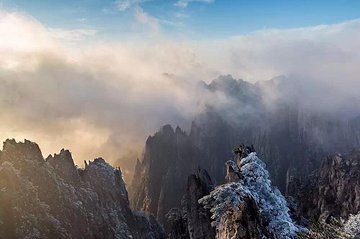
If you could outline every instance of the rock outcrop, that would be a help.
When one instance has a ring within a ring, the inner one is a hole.
[[[69,151],[63,150],[58,154],[49,157],[45,161],[37,144],[27,141],[18,143],[13,140],[6,140],[0,155],[0,226],[1,238],[7,239],[24,238],[68,238],[119,238],[137,238],[141,239],[150,238],[165,238],[163,230],[153,217],[130,210],[128,196],[120,169],[115,169],[100,158],[88,163],[85,169],[80,169],[76,167]]]
[[[186,180],[189,173],[195,171],[196,167],[194,163],[199,155],[199,151],[194,147],[186,134],[178,127],[174,130],[171,126],[166,125],[155,135],[147,139],[143,160],[136,165],[135,175],[131,188],[132,195],[131,195],[133,207],[139,210],[152,213],[161,222],[165,222],[165,215],[171,208],[180,207],[182,197],[186,190]]]
[[[213,189],[211,179],[205,170],[198,170],[197,174],[189,176],[188,183],[187,192],[182,202],[182,210],[175,208],[168,213],[168,238],[175,239],[228,239],[232,238],[243,239],[261,239],[265,238],[272,239],[294,238],[300,229],[294,223],[290,217],[289,212],[285,198],[281,195],[280,191],[272,186],[264,163],[257,156],[253,149],[249,154],[245,154],[238,158],[238,164],[231,160],[226,163],[227,167],[231,166],[232,170],[227,172],[231,174],[235,171],[242,176],[233,181],[221,185]],[[226,178],[232,178],[228,174]]]
[[[310,219],[325,221],[329,221],[331,217],[340,218],[346,218],[351,214],[357,214],[360,210],[360,151],[352,151],[351,153],[343,154],[335,154],[331,156],[325,157],[322,161],[320,169],[316,170],[311,176],[300,178],[293,177],[289,179],[289,189],[294,199],[297,203],[297,214]]]
[[[210,193],[214,186],[208,173],[204,169],[198,168],[195,174],[190,175],[188,178],[186,193],[183,197],[181,204],[181,208],[172,208],[166,215],[166,219],[165,226],[169,239],[210,239],[215,238],[215,231],[211,224],[211,212],[205,208],[197,201]]]
[[[188,230],[187,220],[186,218],[185,211],[181,209],[177,208],[172,208],[166,215],[165,229],[167,234],[167,238],[170,239],[188,239],[190,238]]]
[[[221,239],[233,238],[242,239],[260,239],[264,238],[273,239],[277,239],[294,238],[299,230],[290,217],[286,200],[281,194],[279,190],[271,186],[268,173],[263,162],[257,157],[255,152],[252,152],[242,159],[239,158],[238,165],[228,163],[226,164],[238,167],[237,171],[243,176],[236,182],[231,182],[218,186],[206,196],[198,201],[212,212],[213,225],[216,229],[216,238]]]
[[[312,111],[294,100],[288,81],[279,79],[259,84],[251,84],[242,80],[235,80],[230,76],[225,76],[203,85],[206,90],[226,97],[228,104],[207,105],[196,115],[189,132],[185,134],[179,127],[175,130],[168,126],[163,127],[158,133],[148,138],[145,146],[144,157],[139,160],[130,192],[131,203],[136,209],[151,212],[163,223],[164,216],[171,208],[180,207],[182,197],[186,190],[186,179],[189,173],[195,171],[198,166],[205,169],[211,177],[215,185],[223,183],[226,172],[223,167],[226,158],[232,158],[231,150],[241,142],[254,145],[260,158],[264,158],[272,181],[285,194],[288,187],[287,175],[293,170],[302,177],[308,175],[315,169],[319,169],[322,157],[338,152],[347,152],[360,146],[360,118],[352,117],[344,118],[317,111]],[[268,100],[269,89],[273,92],[278,92],[276,100]],[[176,191],[172,185],[177,185]]]
[[[206,170],[199,168],[195,174],[189,176],[188,179],[187,190],[184,198],[182,203],[185,208],[186,217],[187,223],[187,228],[189,233],[190,239],[203,239],[214,238],[215,232],[211,226],[211,222],[210,217],[211,213],[201,205],[199,204],[198,200],[207,195],[213,190],[214,186],[210,177]]]

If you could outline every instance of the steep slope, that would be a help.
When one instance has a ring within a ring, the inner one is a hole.
[[[247,156],[238,161],[238,165],[231,161],[227,163],[227,166],[232,168],[228,172],[239,176],[238,180],[216,187],[209,195],[202,198],[200,202],[212,212],[213,225],[216,229],[216,238],[258,239],[263,238],[276,239],[295,238],[296,234],[299,230],[290,217],[286,200],[281,194],[279,190],[271,186],[271,182],[264,163],[257,157],[254,151]],[[235,179],[230,174],[226,177]]]
[[[203,197],[209,194],[213,189],[213,184],[211,179],[206,170],[199,168],[198,169],[195,174],[191,174],[188,178],[186,192],[181,202],[181,208],[172,208],[166,215],[166,219],[165,227],[168,234],[168,239],[210,239],[215,238],[215,231],[211,224],[210,211],[204,208],[198,201]]]
[[[339,152],[346,152],[360,146],[360,117],[349,117],[334,115],[324,112],[311,110],[297,101],[295,95],[301,89],[294,89],[295,85],[280,78],[263,83],[251,84],[241,80],[235,80],[230,76],[223,76],[208,84],[203,85],[205,91],[222,95],[226,103],[207,104],[197,115],[193,121],[189,133],[185,133],[178,128],[174,131],[168,125],[146,141],[144,156],[138,163],[131,189],[130,198],[136,209],[143,210],[153,213],[160,221],[164,221],[164,216],[172,207],[180,207],[180,201],[186,190],[186,179],[189,173],[195,172],[198,165],[208,171],[215,185],[223,183],[225,172],[223,166],[226,160],[232,157],[231,150],[240,142],[254,145],[259,156],[265,159],[272,181],[283,193],[287,193],[289,175],[296,171],[296,176],[308,175],[315,169],[319,168],[321,163],[320,159],[327,155]],[[275,100],[269,96],[273,92],[280,92]],[[171,185],[177,185],[176,190]],[[166,195],[167,201],[163,199]]]
[[[137,164],[135,174],[137,178],[134,178],[132,187],[134,192],[132,196],[133,200],[132,202],[134,207],[140,210],[153,213],[163,223],[165,215],[171,208],[179,206],[181,201],[179,194],[184,193],[186,189],[186,180],[188,173],[197,167],[193,166],[198,154],[198,150],[194,147],[188,137],[179,127],[174,131],[171,126],[166,125],[156,134],[152,137],[149,137],[147,141],[143,161]]]
[[[58,154],[48,157],[45,161],[37,144],[27,141],[18,143],[13,140],[6,140],[0,155],[0,226],[1,238],[7,239],[18,238],[137,238],[164,238],[162,229],[152,216],[137,213],[132,211],[129,206],[128,196],[120,169],[115,169],[100,158],[85,164],[85,169],[80,169],[76,167],[69,151],[63,150]]]
[[[226,178],[227,182],[213,189],[210,177],[205,170],[198,170],[196,174],[189,176],[187,191],[182,202],[182,210],[178,209],[172,209],[168,215],[171,221],[168,239],[228,239],[232,238],[243,239],[276,239],[295,238],[298,232],[303,231],[293,221],[290,217],[289,210],[287,206],[287,202],[278,189],[272,186],[265,165],[257,156],[253,149],[239,156],[238,164],[231,160],[226,162],[227,172]]]
[[[323,221],[329,221],[331,217],[340,218],[346,218],[351,214],[357,214],[360,210],[360,151],[353,151],[346,154],[335,154],[331,156],[325,157],[322,161],[320,169],[314,171],[311,176],[299,178],[289,176],[289,190],[297,204],[297,214],[308,218]]]

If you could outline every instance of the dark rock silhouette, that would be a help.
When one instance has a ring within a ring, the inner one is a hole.
[[[255,149],[253,145],[249,146],[244,146],[246,145],[242,144],[240,146],[233,149],[233,153],[236,155],[237,159],[237,163],[239,163],[239,161],[243,158],[247,156],[252,152],[255,152]]]
[[[190,175],[188,178],[186,192],[181,203],[181,208],[173,208],[166,214],[167,220],[165,223],[169,239],[210,239],[215,238],[215,230],[211,226],[211,213],[201,205],[198,202],[201,198],[209,194],[213,189],[213,183],[208,173],[203,168],[198,168],[195,174]]]
[[[306,177],[297,178],[295,173],[289,175],[289,191],[293,197],[291,197],[296,203],[296,214],[298,218],[303,217],[314,220],[325,221],[329,221],[331,217],[338,218],[342,218],[346,219],[350,214],[357,214],[360,210],[360,151],[356,150],[346,154],[336,154],[326,157],[322,160],[321,167],[310,175]]]
[[[170,239],[188,239],[190,238],[187,226],[187,221],[186,216],[182,210],[178,208],[172,208],[166,215],[165,229],[167,233],[167,238]]]
[[[122,176],[121,171],[112,167],[100,158],[88,163],[85,169],[77,169],[69,151],[64,149],[59,153],[44,160],[38,145],[27,140],[23,143],[12,140],[6,140],[0,155],[0,226],[1,238],[7,239],[24,238],[131,238],[164,238],[163,230],[153,217],[130,210],[128,196]]]
[[[195,170],[193,163],[199,155],[198,150],[194,147],[186,134],[178,128],[174,131],[171,126],[166,125],[155,135],[147,139],[143,162],[138,161],[135,172],[136,177],[132,183],[132,205],[139,210],[150,212],[161,222],[165,222],[165,215],[171,208],[180,207],[182,197],[186,189],[186,180],[189,173]]]

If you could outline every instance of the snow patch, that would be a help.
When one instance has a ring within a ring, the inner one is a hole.
[[[350,215],[348,219],[344,224],[344,230],[346,234],[349,238],[353,238],[359,235],[360,235],[360,213],[359,213],[355,215]]]

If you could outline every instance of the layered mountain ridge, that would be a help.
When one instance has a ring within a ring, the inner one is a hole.
[[[214,188],[213,184],[206,170],[198,169],[195,175],[189,175],[186,192],[182,199],[180,208],[172,208],[167,215],[166,229],[169,239],[191,239],[195,238],[214,239],[234,238],[239,239],[260,239],[264,238],[273,239],[291,238],[322,239],[357,239],[360,235],[360,215],[358,205],[358,189],[359,185],[357,167],[360,160],[358,150],[342,156],[338,154],[322,159],[321,169],[313,174],[312,178],[319,184],[310,184],[312,188],[308,186],[309,181],[300,181],[292,179],[291,187],[297,188],[296,201],[291,197],[289,203],[276,187],[272,186],[266,166],[257,156],[252,147],[246,147],[249,151],[238,158],[237,163],[231,160],[226,162],[227,173],[225,183]],[[293,183],[300,183],[300,185],[293,185]]]
[[[175,223],[171,223],[171,227],[168,236],[169,239],[190,239],[194,238],[215,239],[235,238],[240,239],[255,239],[266,238],[271,239],[294,238],[300,229],[291,219],[285,198],[281,195],[280,191],[272,186],[264,163],[256,156],[256,152],[252,152],[244,157],[239,158],[238,164],[231,160],[226,162],[227,171],[226,182],[214,188],[210,178],[206,171],[202,169],[198,169],[197,174],[189,176],[188,181],[187,190],[182,202],[182,211],[174,208],[170,212],[170,222],[174,218],[173,214],[177,213],[175,218],[182,218]]]
[[[290,81],[281,77],[269,81],[252,84],[242,80],[236,80],[229,76],[222,76],[210,83],[202,85],[204,91],[220,94],[226,97],[226,103],[208,103],[205,108],[196,115],[188,134],[178,127],[174,130],[171,126],[166,125],[146,141],[143,158],[138,161],[134,178],[130,190],[131,202],[134,208],[152,213],[163,223],[167,212],[172,208],[180,206],[182,197],[186,190],[186,179],[189,174],[196,172],[197,167],[205,168],[216,186],[224,182],[225,172],[223,166],[225,162],[233,157],[231,150],[241,142],[254,145],[259,156],[264,159],[269,171],[271,180],[284,194],[291,196],[292,191],[288,190],[290,178],[297,178],[309,175],[316,169],[320,168],[322,158],[339,152],[347,152],[360,147],[360,112],[345,116],[340,114],[319,111],[318,107],[310,108],[308,104],[302,104],[301,98],[302,88]],[[177,185],[175,190],[172,185]]]
[[[0,230],[2,238],[127,238],[212,239],[216,238],[263,239],[296,238],[355,238],[360,235],[360,178],[359,170],[360,118],[355,114],[348,116],[318,112],[306,107],[292,97],[293,89],[281,78],[266,82],[254,84],[224,76],[208,84],[202,84],[203,90],[225,96],[226,101],[209,103],[197,115],[193,121],[189,132],[167,124],[146,141],[143,157],[137,162],[129,196],[120,169],[111,167],[102,157],[85,163],[84,168],[78,168],[74,163],[70,151],[62,149],[59,154],[51,155],[44,159],[38,145],[27,140],[22,143],[7,139],[0,154]],[[240,142],[246,143],[234,151],[238,156],[237,162],[231,160],[234,156],[232,151]],[[268,95],[274,92],[282,92],[274,99]]]
[[[226,176],[223,183],[216,187],[207,171],[198,167],[195,173],[188,176],[184,194],[178,207],[171,208],[165,216],[163,223],[167,236],[153,216],[131,210],[127,192],[120,169],[115,169],[100,158],[86,162],[84,170],[76,167],[69,150],[61,150],[59,154],[51,155],[44,160],[37,144],[27,141],[18,143],[14,140],[6,140],[0,155],[0,224],[1,238],[152,238],[187,239],[196,238],[213,239],[236,238],[240,239],[285,238],[316,238],[353,239],[360,235],[359,190],[358,168],[360,159],[359,151],[341,155],[337,154],[324,158],[319,169],[307,180],[293,178],[289,179],[289,191],[293,189],[295,206],[290,214],[287,202],[278,189],[272,187],[265,165],[257,156],[253,147],[240,146],[239,150],[234,151],[238,156],[237,164],[233,160],[226,161]],[[320,224],[314,227],[300,218],[317,219]],[[295,221],[303,225],[297,227]],[[347,221],[334,221],[343,218]],[[169,131],[165,133],[177,134]]]

